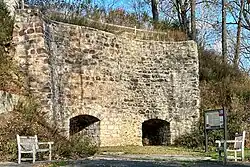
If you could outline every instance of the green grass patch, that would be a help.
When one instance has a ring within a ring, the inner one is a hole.
[[[150,155],[154,154],[171,155],[180,155],[195,156],[210,157],[213,159],[217,159],[220,157],[219,156],[218,152],[214,151],[217,149],[215,148],[210,150],[214,150],[209,152],[205,153],[204,150],[198,149],[190,149],[182,147],[164,146],[115,146],[111,147],[102,147],[99,149],[99,153],[117,153],[121,152],[125,154],[146,154]],[[250,159],[250,150],[249,148],[245,148],[245,160],[246,160]],[[230,156],[234,156],[234,153],[230,152],[229,155]],[[240,155],[242,154],[238,153],[238,157],[242,156]],[[224,155],[223,151],[222,153],[222,157]]]
[[[68,165],[68,163],[64,161],[58,161],[60,162],[55,162],[49,165],[49,167],[55,167],[64,166]]]
[[[113,147],[102,147],[99,149],[99,153],[106,152],[122,152],[126,154],[155,154],[174,155],[184,155],[201,156],[206,156],[205,152],[200,150],[189,149],[181,147],[165,146],[115,146]]]
[[[212,158],[213,159],[218,159],[219,157],[219,156],[218,152],[214,151],[211,151],[204,154],[205,155]],[[245,148],[245,153],[244,151],[245,156],[245,160],[249,160],[250,158],[250,149],[249,148]],[[233,152],[229,152],[228,155],[228,156],[233,157],[234,157],[234,153]],[[241,157],[241,153],[239,151],[237,154],[237,157]],[[222,152],[222,158],[224,156],[224,152]]]

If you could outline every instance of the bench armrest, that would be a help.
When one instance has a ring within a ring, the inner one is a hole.
[[[244,141],[241,140],[226,140],[227,143],[240,143]],[[221,145],[222,144],[226,141],[224,140],[216,140],[215,143],[217,143],[220,147]]]
[[[45,144],[51,145],[55,143],[53,142],[38,142],[38,145],[47,145]]]
[[[228,140],[225,142],[230,143],[240,143],[244,141],[240,140]]]
[[[238,142],[236,143],[244,142],[241,140],[226,140],[227,143],[235,143]],[[214,142],[220,144],[224,143],[225,140],[217,140]]]
[[[219,144],[221,143],[224,143],[224,140],[217,140],[214,142]]]

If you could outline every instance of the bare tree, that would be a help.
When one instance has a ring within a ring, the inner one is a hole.
[[[196,21],[195,12],[196,4],[196,0],[190,0],[191,12],[191,39],[196,41]]]
[[[226,18],[226,0],[222,0],[222,54],[223,62],[226,63],[227,63],[227,33]]]
[[[244,0],[241,0],[239,15],[237,28],[237,39],[235,48],[235,52],[233,62],[235,68],[238,68],[240,56],[241,36],[242,20],[242,15],[244,7]]]
[[[179,21],[181,28],[186,34],[189,34],[188,19],[187,14],[189,5],[188,0],[174,0],[173,2],[177,12],[178,21]]]
[[[151,4],[146,2],[145,0],[130,0],[129,4],[131,9],[131,14],[135,15],[135,16],[137,20],[137,24],[135,25],[139,28],[147,28],[151,27],[151,24],[149,24],[149,17],[148,13],[151,12],[147,10],[150,9]]]
[[[158,4],[157,0],[151,0],[151,4],[152,10],[153,20],[154,22],[158,22],[159,20]]]

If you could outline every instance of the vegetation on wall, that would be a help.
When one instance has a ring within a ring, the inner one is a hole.
[[[89,1],[78,1],[74,3],[69,2],[65,1],[50,1],[42,2],[38,0],[30,0],[26,2],[30,5],[35,5],[35,7],[40,9],[44,15],[48,18],[52,20],[73,24],[77,25],[90,27],[109,32],[119,35],[129,33],[128,37],[146,40],[171,41],[182,41],[187,40],[187,35],[177,26],[176,22],[171,22],[168,20],[160,20],[156,22],[149,15],[146,11],[134,12],[130,12],[122,8],[110,8],[106,10],[104,7],[98,5],[94,5],[91,0]]]
[[[11,43],[14,21],[12,17],[10,16],[8,11],[3,0],[0,0],[0,61],[0,90],[4,90],[18,93],[22,87],[21,76],[21,74],[16,66],[12,56],[11,53],[13,50]]]
[[[139,39],[144,40],[168,41],[183,41],[187,40],[187,37],[182,31],[173,29],[168,27],[170,26],[163,22],[158,24],[158,25],[162,27],[159,31],[148,31],[142,29],[138,29],[130,27],[119,26],[118,24],[116,25],[109,23],[109,24],[87,19],[83,17],[74,16],[70,16],[64,17],[66,16],[56,13],[51,14],[47,17],[52,20],[83,26],[85,26],[112,33],[121,36],[125,35],[126,37]],[[160,31],[160,30],[164,29],[165,32]]]

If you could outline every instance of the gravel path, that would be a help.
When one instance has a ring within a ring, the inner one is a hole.
[[[215,161],[205,157],[199,157],[174,155],[170,156],[164,155],[99,155],[91,157],[90,157],[86,159],[74,161],[70,161],[70,163],[65,167],[221,167],[225,166],[221,162]],[[31,166],[40,167],[44,167],[46,163],[47,162],[36,162],[35,165],[26,162],[19,165],[16,163],[0,163],[0,167],[33,167]],[[248,162],[229,162],[227,166],[232,167],[250,167],[250,163]]]
[[[209,161],[194,161],[190,162],[182,161],[150,161],[142,160],[144,161],[120,160],[105,160],[101,159],[103,160],[86,160],[81,162],[75,163],[71,165],[67,165],[67,167],[221,167],[223,166],[221,163]],[[250,167],[250,165],[238,164],[234,164],[230,164],[226,166],[235,167]]]
[[[97,155],[99,156],[95,156],[83,161],[77,161],[70,165],[67,165],[67,167],[90,167],[94,166],[95,167],[220,167],[224,166],[221,162],[215,161],[210,158],[206,157],[182,156],[178,155],[169,156],[165,155],[164,155]],[[226,166],[233,167],[250,167],[250,163],[244,162],[246,163],[236,162],[238,163],[233,162],[229,162]]]

